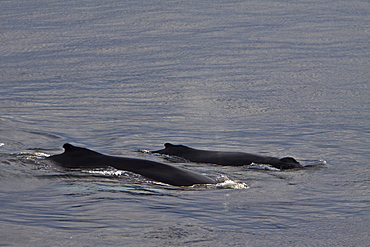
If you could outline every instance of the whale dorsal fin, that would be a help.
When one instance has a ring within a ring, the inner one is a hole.
[[[281,158],[280,161],[287,163],[298,164],[300,164],[298,161],[291,157],[283,157],[285,158]]]
[[[65,151],[69,151],[73,149],[74,147],[74,146],[68,143],[65,143],[63,146],[63,149],[64,147]]]
[[[173,147],[176,146],[170,143],[166,143],[163,145],[167,148]]]
[[[165,148],[175,148],[183,150],[184,149],[189,149],[193,150],[194,149],[183,145],[175,145],[170,143],[166,143],[164,144]]]
[[[67,143],[66,142],[63,146],[64,150],[65,148],[65,153],[82,153],[89,154],[87,153],[94,154],[98,154],[102,155],[100,153],[86,148],[74,146],[74,145]]]

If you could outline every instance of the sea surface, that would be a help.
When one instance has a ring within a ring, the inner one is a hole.
[[[239,1],[165,1],[109,0],[103,1],[61,0],[1,0],[0,8],[0,246],[303,246],[370,246],[370,92],[370,2],[361,0],[345,1],[264,1],[257,0]],[[63,152],[62,145],[67,142],[106,154],[164,162],[216,178],[225,178],[230,186],[203,186],[179,187],[156,183],[140,176],[118,171],[69,171],[46,162],[45,157]],[[292,156],[305,165],[316,164],[308,169],[282,171],[260,167],[225,167],[209,164],[175,163],[144,151],[162,149],[165,142],[209,150],[239,151],[279,157]]]

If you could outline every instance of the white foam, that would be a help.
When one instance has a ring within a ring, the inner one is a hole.
[[[251,163],[249,166],[248,164],[248,168],[252,169],[267,170],[276,171],[280,171],[280,169],[274,167],[267,164],[263,164]]]
[[[126,173],[125,171],[117,170],[112,170],[114,169],[110,170],[102,169],[101,170],[99,169],[96,169],[92,170],[84,170],[82,171],[90,174],[95,174],[109,176],[120,176]]]
[[[215,187],[219,189],[246,189],[250,187],[246,184],[242,182],[236,182],[231,180],[227,180],[221,183],[216,184]]]

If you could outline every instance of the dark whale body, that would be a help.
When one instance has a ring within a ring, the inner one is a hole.
[[[165,149],[154,151],[151,153],[167,154],[165,155],[175,156],[183,158],[192,162],[203,163],[209,163],[227,166],[238,166],[249,165],[253,162],[259,164],[267,164],[279,169],[283,169],[302,168],[303,166],[297,161],[293,158],[287,157],[279,159],[279,158],[258,155],[240,152],[233,152],[211,151],[201,150],[195,149],[182,145],[174,145],[170,143],[165,144]]]
[[[215,180],[206,176],[180,168],[174,167],[170,165],[160,163],[146,160],[120,157],[110,156],[106,155],[84,148],[74,146],[67,143],[63,145],[65,152],[61,154],[51,156],[45,159],[51,160],[63,167],[70,168],[100,168],[113,167],[120,170],[128,171],[139,174],[150,179],[172,185],[179,186],[190,186],[196,184],[216,184]]]

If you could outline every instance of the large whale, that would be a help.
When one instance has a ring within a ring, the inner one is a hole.
[[[203,163],[209,163],[222,165],[227,166],[238,166],[249,165],[253,162],[259,164],[267,164],[279,169],[283,169],[302,168],[303,166],[297,161],[293,157],[278,158],[258,155],[240,152],[232,152],[214,151],[200,150],[192,148],[182,145],[174,145],[170,143],[164,143],[165,149],[154,151],[151,153],[156,153],[180,157],[192,162]]]
[[[151,161],[139,159],[110,156],[99,153],[85,148],[74,146],[68,143],[67,143],[62,146],[65,150],[64,153],[47,157],[46,159],[53,161],[63,167],[70,168],[100,168],[113,167],[119,170],[123,170],[132,172],[153,180],[176,186],[190,186],[196,184],[216,184],[215,180],[209,177],[187,170],[169,165]]]

